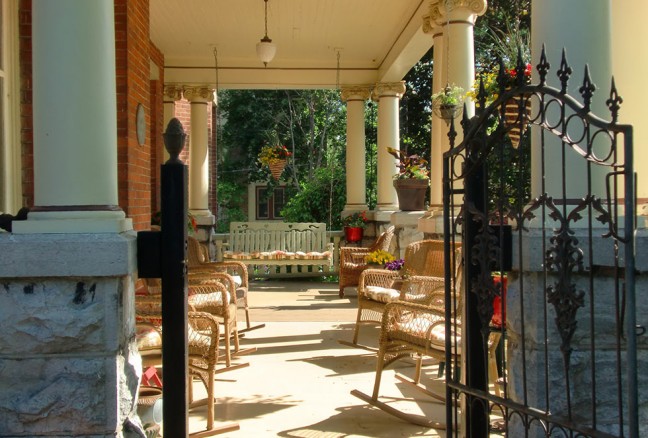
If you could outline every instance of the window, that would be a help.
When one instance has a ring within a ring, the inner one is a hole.
[[[282,219],[281,215],[281,210],[285,204],[285,187],[281,186],[274,189],[274,191],[271,196],[268,196],[268,189],[265,187],[256,187],[256,220],[267,220]]]

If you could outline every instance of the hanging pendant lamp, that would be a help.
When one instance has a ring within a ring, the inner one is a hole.
[[[276,51],[276,46],[268,36],[267,25],[267,14],[268,0],[264,0],[265,4],[265,34],[263,38],[257,43],[256,48],[257,55],[264,64],[265,68],[269,62],[271,62],[275,55]]]

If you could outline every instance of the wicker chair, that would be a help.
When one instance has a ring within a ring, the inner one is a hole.
[[[229,370],[232,368],[216,368],[219,361],[219,321],[210,313],[204,312],[188,311],[188,367],[189,375],[188,388],[190,408],[207,405],[207,425],[206,429],[190,436],[203,437],[240,429],[239,424],[234,422],[223,423],[217,426],[214,425],[214,388],[215,374]],[[162,329],[161,294],[150,294],[136,297],[137,343],[142,355],[150,360],[155,356],[159,364],[161,362],[162,340],[161,333]],[[207,393],[207,398],[203,400],[193,400],[192,377],[198,377],[205,386]]]
[[[226,366],[230,369],[248,366],[248,363],[232,365],[232,356],[250,353],[256,349],[241,350],[240,346],[236,315],[237,307],[232,301],[230,289],[219,281],[213,281],[212,277],[205,278],[198,274],[189,276],[188,299],[188,310],[207,312],[217,318],[223,327],[223,334],[225,342],[225,356]],[[156,296],[161,294],[161,283],[159,279],[145,279],[145,284],[150,295]],[[143,299],[139,297],[136,301],[136,309],[144,305]],[[231,343],[232,338],[234,342],[234,348],[232,352]]]
[[[264,324],[251,326],[248,303],[248,290],[249,290],[247,266],[243,263],[235,261],[213,262],[210,259],[207,247],[203,245],[195,238],[189,236],[188,241],[188,252],[187,250],[189,281],[210,278],[223,284],[227,287],[231,297],[235,297],[236,307],[245,310],[246,324],[246,328],[238,332],[243,332],[264,327]]]
[[[444,242],[440,240],[423,240],[409,244],[405,251],[403,272],[383,269],[367,269],[361,273],[358,291],[358,311],[352,344],[357,346],[360,326],[365,324],[380,325],[382,318],[382,314],[387,303],[398,300],[430,305],[444,298],[438,293],[444,291]]]
[[[340,247],[340,253],[339,276],[339,294],[340,298],[344,297],[344,288],[350,286],[357,286],[361,274],[368,266],[365,261],[365,256],[371,252],[378,250],[389,251],[391,243],[395,230],[395,226],[391,226],[382,233],[370,247]]]
[[[382,372],[386,367],[402,358],[416,356],[416,370],[412,379],[396,373],[397,379],[412,386],[427,395],[441,402],[446,403],[445,394],[436,394],[420,384],[424,356],[431,357],[441,366],[446,359],[446,337],[450,336],[449,343],[454,364],[461,353],[461,312],[462,306],[461,263],[459,263],[452,286],[453,301],[450,308],[451,324],[450,334],[446,331],[445,290],[435,292],[436,297],[426,304],[399,301],[390,303],[385,306],[382,318],[374,388],[371,397],[355,389],[352,394],[378,408],[399,418],[421,426],[444,429],[445,425],[421,416],[403,412],[381,401],[379,395]],[[494,383],[497,378],[497,372],[495,355],[500,333],[491,333],[488,342],[489,368],[488,373],[490,382]],[[498,386],[494,384],[496,392],[499,396]]]

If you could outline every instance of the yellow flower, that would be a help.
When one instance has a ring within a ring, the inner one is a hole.
[[[369,264],[376,264],[383,265],[390,262],[395,260],[395,257],[390,253],[386,251],[382,250],[377,250],[368,254],[365,258],[365,262]]]

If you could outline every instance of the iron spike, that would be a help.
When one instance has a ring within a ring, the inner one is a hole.
[[[557,72],[558,77],[561,83],[561,93],[566,94],[569,79],[572,73],[572,69],[568,64],[566,54],[566,50],[563,46],[562,53],[562,57],[561,61],[560,68]]]
[[[583,85],[578,89],[584,101],[584,108],[586,112],[590,112],[591,104],[592,97],[596,89],[596,85],[592,83],[588,64],[585,64],[585,70],[584,74]]]
[[[546,52],[546,48],[543,42],[540,60],[539,64],[536,67],[540,77],[540,85],[542,86],[546,85],[546,77],[548,72],[550,68],[550,64],[547,59]]]

